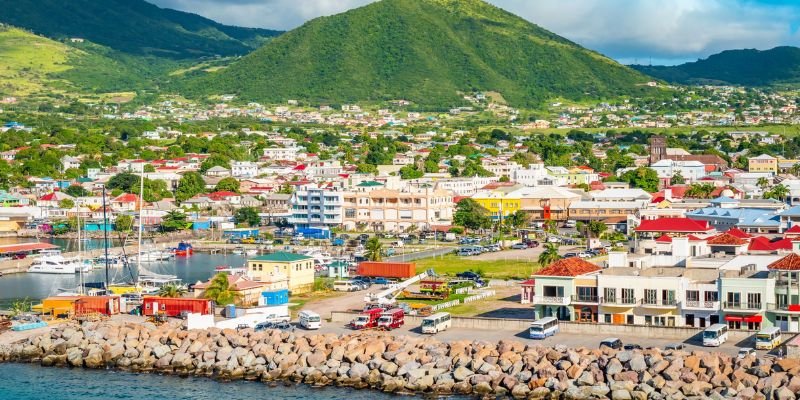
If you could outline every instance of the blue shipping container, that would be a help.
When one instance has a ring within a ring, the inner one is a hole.
[[[236,311],[236,307],[234,304],[230,304],[225,306],[225,314],[226,318],[233,318],[237,317]]]
[[[272,306],[275,305],[280,305],[288,303],[289,299],[289,294],[288,289],[280,289],[282,290],[268,291],[262,292],[262,296],[264,301],[264,305]]]

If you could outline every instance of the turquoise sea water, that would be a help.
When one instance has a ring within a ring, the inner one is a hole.
[[[340,388],[314,388],[303,385],[279,386],[271,387],[261,382],[219,382],[206,378],[184,378],[146,374],[134,374],[111,371],[56,368],[47,368],[30,364],[0,364],[0,398],[12,400],[94,400],[119,399],[142,400],[156,399],[161,400],[195,399],[202,400],[310,399],[355,400],[382,400],[394,397],[377,391]]]

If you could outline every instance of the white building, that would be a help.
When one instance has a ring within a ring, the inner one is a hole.
[[[342,225],[343,220],[343,214],[342,209],[344,194],[342,191],[325,188],[321,188],[312,184],[300,187],[293,193],[290,202],[290,208],[291,215],[288,221],[293,224],[298,228],[326,228],[328,229]]]
[[[257,164],[253,162],[247,161],[236,161],[231,164],[231,176],[238,178],[252,178],[258,176],[258,172],[259,168]]]
[[[263,156],[270,159],[274,160],[285,161],[297,161],[298,155],[302,149],[299,147],[271,147],[263,149]]]
[[[698,161],[676,161],[668,159],[663,159],[649,166],[657,173],[659,178],[664,179],[672,178],[675,175],[679,173],[685,180],[691,182],[696,181],[705,176],[706,176],[705,165]]]

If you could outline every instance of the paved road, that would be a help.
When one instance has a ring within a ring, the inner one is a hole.
[[[597,335],[560,333],[552,337],[542,340],[534,340],[529,338],[526,331],[466,329],[453,328],[447,331],[436,334],[437,339],[443,341],[470,340],[498,341],[505,339],[511,339],[533,344],[538,344],[546,346],[553,346],[561,344],[571,347],[586,347],[593,348],[598,346],[600,342],[607,337]],[[703,351],[720,352],[735,355],[740,347],[753,347],[752,342],[738,343],[734,341],[729,341],[717,348],[704,347],[698,342],[690,339],[682,342],[688,351],[698,350]],[[666,339],[618,336],[624,344],[634,343],[644,347],[653,347],[664,348],[669,344],[676,343],[676,341]],[[324,323],[320,332],[325,333],[345,334],[353,332],[341,323]],[[411,326],[407,325],[391,332],[396,335],[405,335],[415,337],[423,336],[420,331],[418,326]],[[758,351],[759,355],[766,355],[766,351]]]

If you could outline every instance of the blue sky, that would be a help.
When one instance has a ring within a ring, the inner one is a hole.
[[[487,0],[490,2],[584,46],[600,52],[625,63],[675,64],[698,59],[728,49],[748,48],[767,49],[781,45],[800,45],[800,0]],[[147,0],[158,5],[196,13],[226,24],[287,30],[298,26],[315,17],[334,14],[369,3],[374,0]]]

